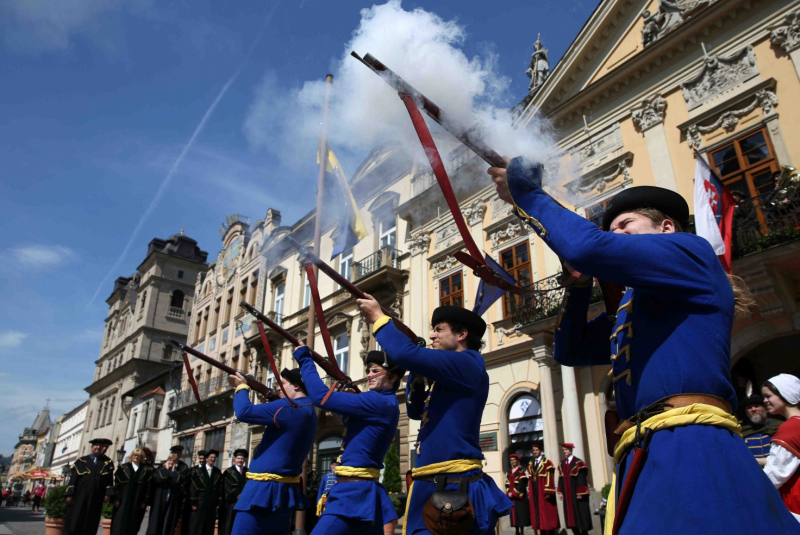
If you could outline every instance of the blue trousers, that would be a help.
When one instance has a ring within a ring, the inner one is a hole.
[[[314,535],[383,535],[383,525],[377,522],[362,521],[343,518],[336,515],[322,515],[311,534]]]
[[[289,531],[291,523],[291,518],[294,512],[292,509],[280,509],[274,512],[270,512],[258,507],[253,507],[248,511],[238,511],[236,517],[233,527],[232,535],[286,535]]]

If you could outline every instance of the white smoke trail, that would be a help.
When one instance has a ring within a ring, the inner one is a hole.
[[[246,57],[222,88],[203,116],[185,145],[165,176],[154,197],[138,222],[118,259],[98,286],[92,297],[86,306],[85,311],[90,307],[111,276],[119,270],[125,258],[129,252],[141,229],[156,207],[173,178],[185,156],[191,148],[218,104],[238,77],[245,66],[249,61],[268,24],[281,2],[276,2],[268,14],[264,26],[254,40]]]

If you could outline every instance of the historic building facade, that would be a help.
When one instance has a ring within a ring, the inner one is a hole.
[[[66,475],[72,463],[78,458],[78,454],[82,441],[88,408],[88,400],[70,411],[66,413],[59,418],[59,430],[56,439],[51,462],[49,467],[50,471],[57,475]]]
[[[185,342],[189,326],[192,300],[194,296],[194,283],[198,275],[205,272],[207,253],[199,248],[196,241],[181,233],[165,239],[154,238],[149,244],[146,257],[132,276],[118,278],[107,301],[109,308],[103,340],[92,384],[85,389],[90,394],[79,456],[89,452],[89,440],[96,437],[108,438],[115,443],[109,449],[109,456],[115,460],[125,459],[130,450],[124,446],[128,435],[131,397],[123,395],[156,375],[172,369],[179,355],[163,338],[170,337]]]

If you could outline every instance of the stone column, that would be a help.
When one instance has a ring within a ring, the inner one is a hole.
[[[412,236],[408,243],[409,250],[412,256],[411,260],[410,287],[410,327],[420,336],[425,336],[429,320],[426,316],[427,312],[427,288],[428,268],[426,257],[431,239],[429,233],[423,233]]]
[[[632,112],[632,119],[637,129],[644,134],[656,186],[666,188],[677,192],[677,183],[667,142],[665,129],[663,123],[667,102],[660,96],[656,96],[650,100],[646,99],[641,103],[641,108]]]
[[[574,455],[585,460],[585,452],[581,422],[581,417],[575,368],[561,365],[562,379],[562,385],[564,393],[564,409],[562,415],[562,421],[564,428],[564,436],[565,442],[572,442],[575,446]]]
[[[539,339],[533,350],[533,360],[538,363],[540,380],[539,385],[540,400],[543,422],[543,436],[544,448],[549,458],[557,460],[560,456],[559,452],[555,401],[553,387],[552,368],[556,363],[552,357],[553,351],[552,340]]]
[[[794,65],[798,77],[800,77],[800,11],[795,11],[786,15],[782,21],[776,26],[771,28],[770,39],[771,43],[784,49],[789,55]]]
[[[463,209],[463,214],[467,223],[470,227],[470,231],[477,246],[480,251],[484,251],[484,237],[483,224],[484,216],[487,210],[487,204],[484,200],[477,199],[468,208]],[[471,277],[471,281],[475,283],[476,287],[467,289],[466,284],[464,280],[464,296],[477,296],[477,286],[481,281],[476,277]],[[492,343],[491,329],[487,329],[483,338],[485,345],[484,351],[489,351],[493,350]],[[475,302],[465,303],[467,309],[473,309]],[[482,317],[488,323],[487,311]]]

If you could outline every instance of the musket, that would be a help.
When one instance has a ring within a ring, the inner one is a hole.
[[[259,321],[265,324],[280,335],[294,346],[296,347],[301,345],[300,341],[257,309],[245,301],[242,301],[239,305]],[[312,358],[325,372],[343,385],[349,385],[352,381],[336,364],[325,358],[313,350],[310,350]],[[352,387],[357,391],[357,387]]]
[[[185,344],[173,339],[165,338],[164,340],[180,348],[183,352],[188,353],[199,359],[204,361],[230,375],[234,375],[241,372],[230,367],[215,359],[204,354]],[[263,395],[269,401],[273,401],[279,399],[277,392],[260,382],[250,374],[244,374],[247,385],[253,390]]]
[[[367,295],[344,277],[337,271],[312,252],[303,246],[288,234],[284,238],[289,242],[307,262],[315,265],[338,284],[347,290],[358,299],[368,299]],[[416,335],[413,331],[400,320],[395,313],[381,306],[382,312],[391,317],[392,321],[397,329],[406,336],[416,345],[420,347],[426,347],[425,339]]]

